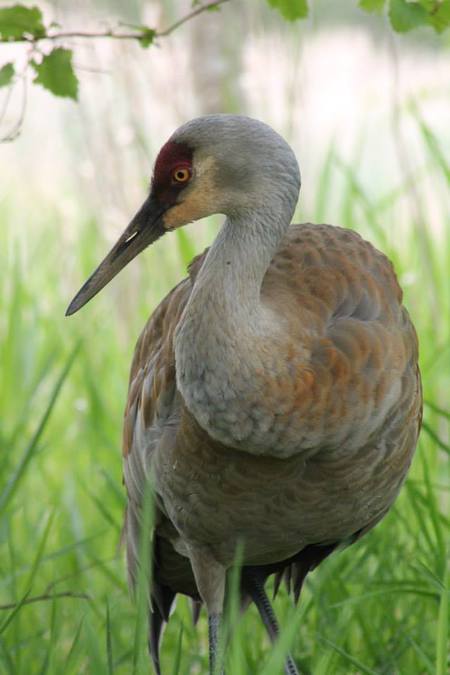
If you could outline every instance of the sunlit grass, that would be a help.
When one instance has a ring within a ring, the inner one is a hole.
[[[200,249],[186,230],[159,243],[76,317],[64,319],[64,310],[77,287],[107,250],[106,243],[93,220],[80,221],[76,245],[68,250],[58,215],[43,204],[34,214],[33,228],[26,229],[11,201],[1,206],[0,259],[1,474],[0,490],[0,672],[27,675],[49,673],[150,673],[146,652],[143,602],[145,579],[140,581],[137,605],[129,599],[122,553],[117,552],[124,505],[120,453],[121,422],[133,345],[145,319],[165,293],[184,273],[186,263]],[[359,178],[357,162],[344,164],[332,146],[326,157],[316,193],[314,220],[331,220],[325,199],[339,190],[339,223],[358,230],[391,256],[405,289],[405,300],[419,332],[425,396],[425,424],[411,472],[398,501],[383,523],[356,545],[333,556],[309,577],[299,609],[294,609],[283,590],[275,603],[284,632],[279,645],[272,650],[253,608],[241,618],[231,602],[234,629],[228,654],[230,675],[281,673],[284,650],[290,648],[304,672],[319,675],[339,673],[415,674],[448,673],[448,634],[449,457],[450,319],[449,312],[450,226],[447,199],[450,168],[432,131],[414,111],[436,188],[441,223],[438,232],[416,219],[428,209],[428,198],[418,181],[411,197],[409,179],[377,200]],[[188,600],[180,598],[163,641],[162,661],[165,674],[207,672],[206,623],[204,615],[194,630]],[[419,198],[419,212],[405,209],[405,202]]]

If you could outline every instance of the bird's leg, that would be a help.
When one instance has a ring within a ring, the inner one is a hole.
[[[249,594],[256,606],[272,643],[274,643],[279,636],[279,625],[275,614],[269,599],[266,593],[263,580],[259,574],[249,570],[243,571],[242,582],[244,588]],[[299,675],[298,670],[290,654],[288,654],[285,661],[284,670],[286,675]]]
[[[224,675],[222,664],[223,656],[220,652],[220,632],[224,601],[226,570],[221,564],[217,562],[208,550],[194,546],[189,546],[189,556],[199,593],[206,606],[208,614],[210,675]]]
[[[211,675],[216,675],[216,672],[219,665],[218,659],[219,653],[219,636],[222,614],[208,614],[208,625],[209,647],[209,651],[210,671]],[[218,671],[222,675],[223,669]]]

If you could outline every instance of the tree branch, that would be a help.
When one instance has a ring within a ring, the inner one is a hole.
[[[217,8],[221,5],[230,1],[228,0],[216,0],[199,6],[164,30],[156,33],[156,37],[165,37],[169,35],[178,28],[185,23],[204,12],[204,11],[213,10]]]
[[[4,136],[0,137],[0,144],[14,141],[19,136],[25,116],[27,101],[28,90],[27,89],[28,85],[26,75],[27,70],[29,66],[29,57],[22,71],[19,75],[19,77],[22,81],[22,99],[20,108],[19,117],[12,127]],[[12,90],[14,85],[14,83],[9,87],[0,115],[0,125],[1,125],[6,114],[10,102]]]
[[[24,35],[14,38],[0,38],[0,43],[19,43],[24,42],[34,44],[41,41],[48,40],[54,41],[62,39],[80,38],[83,39],[96,39],[107,38],[121,40],[135,40],[139,41],[148,39],[150,28],[145,27],[132,32],[117,32],[112,29],[104,31],[89,32],[77,31],[70,31],[41,35],[43,36]],[[200,5],[165,29],[160,31],[154,30],[153,39],[170,36],[169,35],[182,25],[199,15],[209,10],[213,10],[231,0],[213,0]]]

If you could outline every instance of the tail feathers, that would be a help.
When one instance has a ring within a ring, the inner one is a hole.
[[[152,589],[151,598],[153,608],[157,609],[162,619],[166,622],[168,622],[175,594],[169,587],[157,582],[155,578]]]
[[[170,612],[175,597],[175,593],[166,586],[155,583],[152,592],[152,608],[149,612],[149,629],[148,646],[150,655],[152,660],[156,675],[161,675],[161,671],[159,655],[159,647],[164,626],[169,620]]]
[[[298,603],[298,601],[303,584],[308,573],[313,570],[337,548],[340,544],[340,542],[334,542],[326,545],[314,545],[308,546],[302,551],[300,559],[294,563],[294,587],[293,589],[295,602]]]
[[[272,599],[274,600],[276,597],[278,593],[283,577],[284,568],[275,573],[273,587],[273,592]]]
[[[283,566],[276,571],[274,583],[273,598],[277,595],[282,580],[284,579],[288,594],[292,593],[295,603],[298,604],[299,599],[304,582],[308,573],[314,569],[339,546],[339,542],[326,545],[310,545],[306,547]]]
[[[159,647],[161,634],[164,621],[158,609],[149,612],[149,636],[148,645],[149,651],[153,664],[156,675],[161,675],[160,661],[159,656]]]
[[[295,605],[297,605],[299,600],[300,594],[307,574],[311,568],[304,569],[306,568],[298,564],[293,564],[293,593]]]
[[[202,602],[196,600],[192,600],[191,607],[192,613],[192,617],[193,625],[196,626],[198,622],[202,605]]]

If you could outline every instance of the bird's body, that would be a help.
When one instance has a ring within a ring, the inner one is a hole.
[[[209,547],[216,559],[225,566],[232,564],[239,539],[245,542],[245,562],[253,565],[277,562],[293,555],[307,545],[346,541],[358,531],[368,529],[384,515],[393,502],[409,466],[417,435],[418,405],[417,343],[390,262],[354,232],[328,226],[291,226],[264,279],[261,295],[277,323],[286,322],[286,340],[277,350],[269,343],[265,354],[266,386],[261,390],[263,413],[254,410],[255,402],[243,401],[244,415],[239,427],[263,424],[263,433],[273,437],[273,452],[265,454],[232,449],[207,435],[186,407],[177,388],[174,336],[207,253],[195,261],[190,276],[170,293],[152,315],[139,340],[134,357],[125,422],[125,474],[132,508],[138,505],[145,475],[153,474],[161,511],[173,526],[168,536],[175,548],[182,549],[184,538]],[[278,451],[279,447],[288,447],[289,457]],[[291,436],[299,443],[291,450]],[[245,371],[245,361],[236,366]],[[217,308],[218,323],[222,308]]]
[[[157,503],[154,528],[151,650],[158,670],[158,636],[177,592],[207,603],[213,658],[217,636],[215,619],[222,613],[227,572],[242,546],[243,596],[254,599],[273,637],[277,630],[264,608],[263,585],[268,575],[293,569],[297,595],[306,574],[337,546],[353,541],[375,525],[391,507],[408,470],[419,433],[421,409],[420,378],[417,363],[417,341],[392,266],[386,257],[352,231],[325,225],[289,225],[299,189],[298,167],[289,146],[264,125],[238,116],[211,116],[184,125],[164,148],[156,162],[153,192],[164,206],[163,227],[169,229],[216,210],[229,216],[211,248],[193,262],[189,277],[176,286],[153,313],[137,344],[132,365],[124,428],[124,473],[128,496],[126,531],[130,578],[136,578],[140,516],[146,481],[151,480]],[[167,166],[179,173],[188,166],[193,186],[171,198],[162,186]],[[110,265],[124,252],[141,230],[134,220],[115,249]],[[90,296],[99,289],[94,276],[82,293]],[[220,148],[220,133],[224,133],[231,148],[225,156]],[[108,268],[100,266],[101,285]],[[212,129],[216,135],[213,143],[207,138]],[[285,671],[296,672],[290,660]]]

